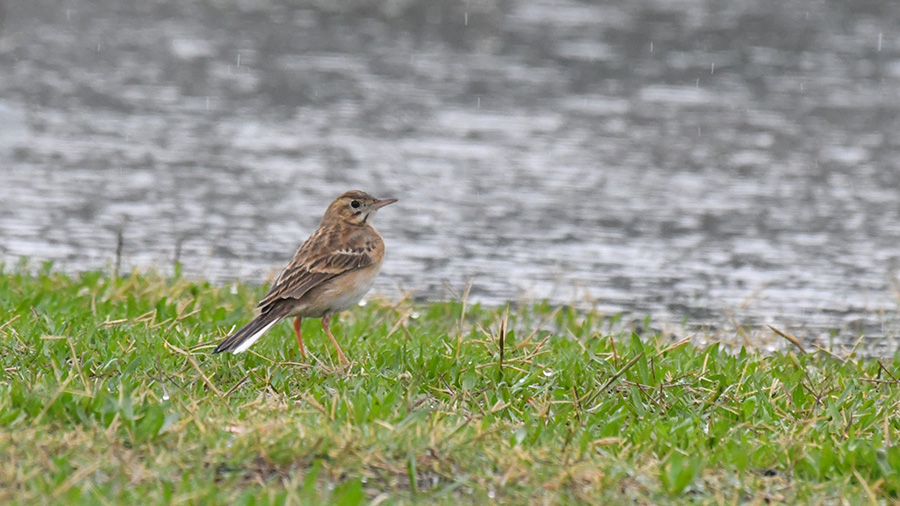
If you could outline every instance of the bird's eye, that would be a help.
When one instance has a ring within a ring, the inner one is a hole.
[[[360,202],[356,200],[352,200],[354,201],[351,201],[350,206],[355,209],[359,208],[361,204],[360,203]]]

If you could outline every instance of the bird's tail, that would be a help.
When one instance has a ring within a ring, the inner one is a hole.
[[[274,325],[287,315],[286,312],[277,308],[272,308],[268,311],[265,311],[221,342],[213,351],[213,354],[230,351],[235,354],[240,353],[245,351],[257,341],[260,337]]]

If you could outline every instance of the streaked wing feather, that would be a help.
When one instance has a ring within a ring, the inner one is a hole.
[[[347,249],[330,252],[301,264],[292,261],[279,276],[267,294],[257,306],[261,308],[265,307],[278,300],[290,298],[299,299],[313,288],[328,280],[350,271],[366,267],[375,263],[368,250],[361,248]]]

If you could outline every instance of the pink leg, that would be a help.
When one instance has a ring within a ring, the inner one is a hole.
[[[303,342],[301,334],[301,325],[302,317],[296,317],[293,324],[302,359],[303,358],[305,361],[306,356]]]
[[[331,315],[327,314],[322,317],[322,326],[328,336],[336,348],[339,356],[340,361],[345,364],[349,364],[349,361],[346,357],[330,330],[330,321]]]

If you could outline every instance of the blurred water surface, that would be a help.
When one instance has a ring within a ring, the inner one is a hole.
[[[885,353],[896,350],[900,221],[900,3],[876,1],[774,0],[681,0],[603,1],[489,0],[468,2],[249,0],[157,1],[71,0],[0,3],[0,255],[10,264],[23,255],[35,261],[49,259],[65,270],[108,268],[115,259],[116,230],[124,226],[123,266],[170,268],[176,256],[188,275],[264,282],[315,227],[328,201],[347,188],[402,199],[375,220],[388,243],[388,259],[376,290],[390,294],[409,289],[424,299],[446,298],[472,281],[472,297],[492,304],[532,297],[654,318],[661,327],[735,329],[736,336],[765,339],[767,322],[821,343],[833,336],[851,344],[864,332],[867,346]]]

